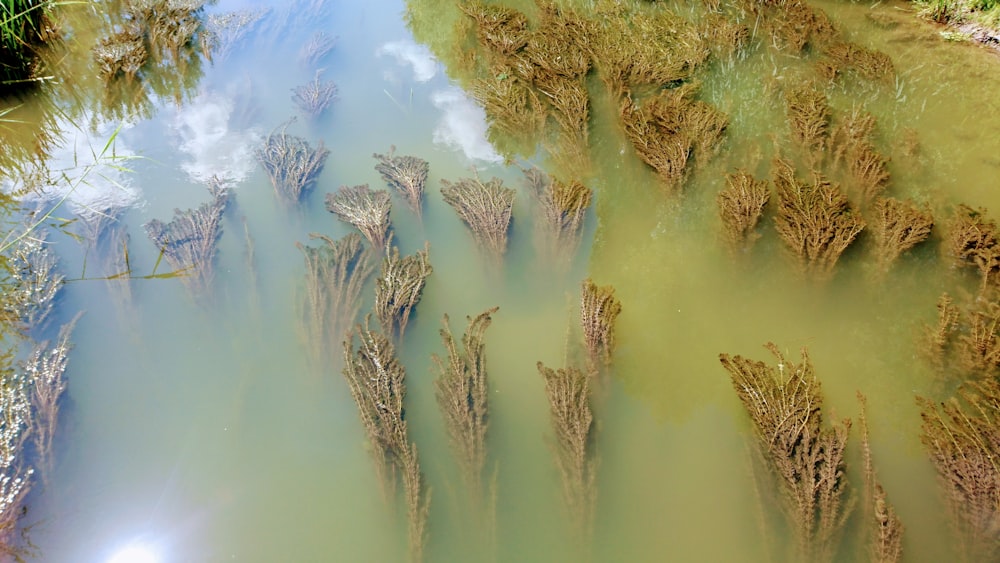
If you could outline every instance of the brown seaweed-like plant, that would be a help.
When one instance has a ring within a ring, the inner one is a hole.
[[[515,190],[504,187],[501,179],[493,178],[485,183],[477,178],[462,178],[453,183],[443,179],[441,191],[445,201],[457,212],[460,218],[471,230],[478,244],[499,263],[506,251]]]
[[[878,563],[896,563],[902,559],[902,538],[904,527],[893,507],[888,503],[887,496],[878,478],[873,464],[866,413],[867,405],[866,398],[858,391],[857,397],[861,407],[859,420],[865,479],[864,511],[870,536],[869,545],[869,556],[871,561]]]
[[[520,50],[526,45],[529,35],[527,18],[523,13],[505,6],[484,3],[474,0],[458,4],[460,9],[477,24],[477,37],[480,43],[492,52],[502,56],[509,56]]]
[[[778,198],[778,211],[775,220],[777,231],[791,251],[795,253],[804,272],[812,274],[818,279],[829,279],[840,256],[866,225],[858,211],[850,206],[846,196],[835,186],[817,176],[811,185],[796,180],[792,164],[782,160],[775,160],[773,178]]]
[[[853,70],[865,78],[871,80],[887,81],[891,82],[895,74],[893,62],[889,56],[881,52],[864,48],[856,44],[845,41],[834,41],[825,47],[823,53],[833,67],[837,68],[841,67]]]
[[[752,11],[758,11],[757,7],[772,7],[774,12],[771,17],[764,18],[764,22],[771,32],[774,43],[780,48],[796,53],[801,53],[808,47],[820,50],[836,38],[837,32],[831,21],[822,11],[813,9],[801,0],[777,1],[768,0],[760,2],[749,2]]]
[[[911,202],[881,197],[875,200],[874,217],[871,223],[871,227],[874,238],[877,270],[882,273],[887,272],[893,263],[901,254],[927,239],[933,226],[933,218],[929,210],[922,210]]]
[[[318,31],[312,35],[300,51],[299,56],[300,61],[305,65],[309,67],[315,67],[333,49],[336,43],[336,38],[323,31]]]
[[[597,493],[596,486],[597,459],[594,450],[594,437],[593,416],[590,397],[590,376],[574,367],[551,369],[538,362],[537,367],[545,382],[545,389],[549,402],[552,425],[555,436],[553,447],[562,482],[564,499],[577,532],[584,539],[591,533]]]
[[[953,300],[947,293],[943,293],[939,299],[936,306],[938,313],[936,323],[932,326],[926,326],[924,332],[922,349],[933,366],[939,370],[943,369],[948,362],[954,341],[954,337],[959,325],[960,312]]]
[[[40,473],[43,484],[47,484],[53,468],[52,456],[54,439],[58,423],[60,400],[67,386],[65,373],[71,348],[70,337],[81,314],[62,326],[55,344],[50,347],[50,343],[46,341],[36,345],[24,364],[24,375],[31,384],[31,402],[34,413],[30,432],[36,457],[36,466]]]
[[[245,9],[221,13],[212,13],[207,16],[205,27],[204,49],[210,56],[211,60],[222,61],[227,58],[234,48],[255,26],[268,13],[269,9],[265,8]]]
[[[787,114],[792,135],[796,142],[806,151],[813,163],[819,162],[828,142],[831,115],[825,94],[814,86],[808,83],[796,86],[786,92],[785,97]]]
[[[29,383],[23,374],[9,368],[10,352],[6,352],[5,363],[7,367],[0,371],[0,555],[7,556],[17,555],[18,549],[15,538],[19,520],[24,511],[26,498],[33,482],[34,469],[24,463],[24,448],[32,422],[32,412],[29,394]]]
[[[255,150],[255,157],[265,169],[279,198],[286,203],[299,203],[303,196],[315,183],[329,152],[320,141],[316,149],[312,149],[306,140],[286,133],[287,125],[268,135],[262,146]]]
[[[726,176],[727,187],[718,194],[717,203],[724,228],[724,236],[731,252],[747,252],[761,235],[755,229],[770,198],[770,192],[765,181],[756,179],[743,169]]]
[[[429,165],[428,161],[412,156],[395,156],[395,146],[391,146],[388,154],[373,153],[373,157],[378,161],[375,168],[387,184],[404,198],[411,209],[418,217],[421,215],[423,195],[429,171]]]
[[[35,332],[44,330],[48,323],[57,296],[65,281],[65,276],[57,270],[57,258],[50,249],[46,230],[36,230],[32,235],[21,238],[14,247],[8,263],[8,269],[10,273],[10,293],[4,301],[4,316],[18,324],[24,332]]]
[[[401,258],[398,247],[393,246],[384,258],[380,275],[376,280],[374,312],[383,330],[396,341],[402,339],[409,317],[421,298],[426,280],[433,270],[429,261],[429,248]]]
[[[888,159],[876,151],[872,140],[875,126],[875,119],[871,114],[855,112],[838,127],[833,134],[834,157],[837,162],[845,163],[855,190],[865,202],[870,202],[884,192],[889,181]]]
[[[482,504],[486,494],[484,473],[487,457],[486,437],[488,426],[488,399],[489,395],[484,335],[499,307],[494,307],[473,318],[468,318],[468,326],[462,338],[461,352],[450,329],[448,315],[444,316],[440,335],[447,352],[447,360],[443,359],[435,354],[432,358],[440,374],[435,381],[436,396],[438,404],[444,417],[453,452],[458,460],[463,480],[475,506]]]
[[[106,81],[121,75],[130,80],[136,76],[148,59],[148,52],[140,29],[134,26],[129,26],[109,37],[100,40],[93,48],[93,56],[98,65],[101,75]]]
[[[602,367],[607,367],[610,363],[612,353],[614,349],[614,324],[621,311],[621,303],[614,297],[614,288],[610,286],[597,286],[591,279],[587,279],[582,282],[581,301],[581,326],[583,331],[584,341],[588,356],[588,369],[589,373],[595,373]]]
[[[536,167],[522,169],[531,195],[537,203],[537,212],[540,220],[536,223],[540,238],[541,253],[544,261],[549,264],[567,264],[580,244],[584,218],[593,198],[593,191],[578,181],[564,182],[549,176]]]
[[[850,511],[850,502],[845,502],[846,489],[844,451],[850,426],[849,418],[829,428],[822,425],[820,384],[804,349],[802,363],[797,365],[787,361],[773,343],[765,346],[777,358],[776,366],[738,356],[720,355],[720,361],[731,377],[735,389],[753,424],[756,442],[780,488],[783,508],[788,525],[796,539],[796,552],[793,560],[821,562],[833,559],[844,524]]]
[[[994,379],[967,381],[958,391],[958,395],[941,404],[936,404],[925,398],[918,398],[923,426],[922,440],[937,471],[956,536],[959,553],[964,561],[992,561],[1000,557],[1000,534],[996,525],[1000,517],[1000,384]]]
[[[410,557],[412,561],[421,561],[426,540],[426,528],[430,498],[420,471],[416,445],[409,438],[403,403],[406,395],[405,370],[397,358],[391,342],[385,335],[369,330],[367,318],[363,327],[359,325],[344,343],[344,374],[360,413],[375,464],[375,470],[387,502],[394,498],[398,481],[402,483],[409,524]],[[359,341],[358,350],[354,349],[355,334]]]
[[[182,275],[182,279],[191,291],[197,295],[202,295],[209,288],[214,275],[214,260],[218,241],[222,233],[222,217],[229,200],[229,190],[218,184],[211,184],[209,188],[213,198],[211,202],[203,204],[198,208],[184,211],[175,208],[175,217],[168,224],[154,218],[144,226],[147,234],[176,273]]]
[[[304,321],[312,338],[314,359],[319,359],[321,353],[331,341],[340,342],[347,334],[356,321],[361,304],[361,290],[375,268],[374,250],[363,245],[360,235],[352,233],[338,240],[318,234],[310,234],[310,238],[322,241],[317,247],[295,244],[304,254],[306,270],[306,288],[304,308]]]
[[[315,119],[325,111],[332,102],[336,100],[338,90],[336,84],[331,81],[321,81],[318,71],[312,80],[304,85],[296,87],[293,91],[292,101],[296,104],[307,117]]]
[[[981,278],[981,291],[985,291],[990,281],[994,279],[994,274],[1000,271],[1000,248],[996,223],[987,217],[985,209],[974,209],[963,204],[958,206],[945,237],[945,252],[953,261],[955,265],[973,264],[979,271]]]
[[[326,208],[341,220],[356,227],[361,232],[374,248],[381,252],[385,249],[389,237],[391,201],[388,192],[384,190],[371,190],[367,184],[350,187],[342,186],[335,192],[326,194]]]

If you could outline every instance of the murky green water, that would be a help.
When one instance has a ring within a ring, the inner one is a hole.
[[[158,255],[140,225],[209,200],[202,182],[215,173],[235,184],[235,203],[226,216],[211,304],[197,304],[177,279],[133,279],[131,301],[122,301],[99,279],[68,283],[59,314],[87,311],[76,332],[53,481],[30,498],[31,537],[44,561],[105,562],[123,545],[142,541],[158,549],[164,561],[390,561],[406,559],[406,519],[382,503],[356,410],[336,360],[317,370],[309,365],[297,311],[303,288],[304,263],[294,244],[316,231],[336,238],[351,231],[323,209],[323,196],[343,184],[383,187],[370,154],[390,148],[431,161],[427,203],[421,223],[398,201],[391,216],[401,251],[411,254],[429,240],[433,272],[400,350],[408,378],[407,417],[432,491],[428,560],[577,561],[551,451],[547,401],[535,362],[560,366],[581,278],[615,286],[622,305],[610,393],[598,410],[599,493],[592,559],[602,561],[764,561],[787,540],[779,535],[762,536],[749,466],[750,427],[717,355],[724,352],[764,359],[768,340],[792,354],[807,346],[831,409],[840,417],[857,416],[856,390],[868,395],[873,454],[880,476],[904,523],[907,561],[950,560],[950,539],[933,473],[919,440],[919,417],[913,396],[937,394],[932,373],[918,358],[918,335],[942,290],[976,284],[941,266],[936,238],[902,259],[884,281],[872,282],[870,249],[863,239],[846,253],[831,284],[808,284],[797,275],[767,217],[753,252],[734,261],[724,249],[714,200],[725,173],[742,166],[764,177],[775,141],[788,137],[782,101],[767,85],[801,73],[808,61],[754,52],[747,58],[702,72],[702,96],[731,116],[721,154],[691,176],[682,196],[667,196],[616,127],[605,100],[595,99],[593,127],[596,201],[580,254],[567,274],[557,276],[535,258],[531,207],[517,167],[504,167],[484,139],[482,118],[408,29],[400,2],[328,2],[281,27],[283,3],[274,2],[264,24],[225,59],[200,65],[189,86],[151,103],[148,119],[124,119],[115,153],[141,155],[125,174],[108,168],[89,177],[69,205],[97,206],[111,198],[134,205],[122,217],[132,236],[129,253],[135,275],[153,273]],[[890,54],[900,78],[881,87],[847,81],[829,97],[836,113],[861,105],[878,118],[879,148],[892,157],[890,194],[928,202],[939,213],[958,201],[1000,210],[997,191],[1000,69],[995,56],[971,46],[947,43],[898,4],[820,3],[851,40]],[[462,318],[500,305],[487,336],[491,390],[490,454],[497,467],[497,551],[474,545],[433,388],[432,353],[444,353],[437,334],[442,314],[449,313],[456,334],[464,328]],[[312,124],[300,117],[288,130],[332,150],[316,189],[299,209],[283,209],[251,154],[263,135],[295,114],[290,89],[311,79],[315,70],[297,63],[297,52],[317,29],[338,37],[335,49],[321,61],[323,77],[339,84],[339,100]],[[472,168],[518,187],[510,249],[500,273],[487,267],[466,230],[439,195],[440,180],[470,175]],[[74,114],[80,133],[59,120],[66,140],[53,149],[53,161],[70,168],[89,145],[99,149],[121,121],[86,108]],[[413,31],[437,53],[445,52],[455,10],[432,2],[413,2]],[[55,235],[55,247],[70,278],[85,274],[83,250],[71,237]],[[70,60],[89,73],[91,35],[82,30]],[[920,139],[919,152],[909,155],[898,141],[905,132]],[[840,560],[856,560],[852,522]],[[860,487],[859,454],[851,450],[852,481]],[[212,12],[259,5],[221,1]],[[253,242],[254,262],[249,266],[244,224]],[[85,78],[75,88],[87,108]]]

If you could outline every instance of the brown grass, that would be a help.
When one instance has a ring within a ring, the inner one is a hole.
[[[457,212],[460,218],[471,230],[477,242],[496,262],[500,262],[506,252],[515,190],[503,187],[503,181],[495,177],[484,183],[477,176],[476,178],[463,178],[453,183],[443,179],[441,191],[445,201]]]
[[[724,236],[732,253],[746,253],[761,235],[755,229],[770,198],[770,193],[766,181],[756,179],[743,169],[726,176],[727,187],[718,194],[717,203],[724,230]]]
[[[421,212],[423,195],[429,171],[429,163],[425,160],[412,156],[395,156],[395,146],[391,146],[388,154],[382,154],[374,153],[373,156],[378,162],[375,167],[385,182],[395,191],[403,197],[412,211],[420,218]]]
[[[389,193],[384,190],[373,190],[366,184],[351,187],[341,186],[337,192],[327,194],[325,201],[327,210],[335,215],[341,220],[357,228],[378,252],[384,252],[389,238],[391,201]]]
[[[720,355],[720,361],[731,377],[734,387],[752,422],[757,445],[764,455],[781,491],[782,505],[788,525],[796,539],[795,555],[791,560],[820,562],[833,560],[851,503],[846,494],[844,451],[850,426],[849,418],[831,427],[823,427],[820,384],[804,349],[801,365],[788,362],[773,343],[765,345],[778,362],[776,366],[738,356]]]
[[[376,280],[374,311],[383,330],[396,341],[401,341],[411,313],[420,300],[426,280],[433,271],[429,261],[429,248],[401,258],[398,247],[392,246],[383,260],[381,273]]]

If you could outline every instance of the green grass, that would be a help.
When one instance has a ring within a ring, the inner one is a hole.
[[[34,48],[41,40],[41,30],[45,12],[53,2],[49,0],[1,0],[0,5],[0,93],[14,85],[30,81],[35,59]]]
[[[1000,0],[913,0],[922,16],[937,22],[954,24],[973,23],[1000,33]]]

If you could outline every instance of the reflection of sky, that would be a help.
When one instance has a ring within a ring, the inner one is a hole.
[[[29,202],[55,202],[64,201],[75,214],[84,214],[134,206],[140,201],[140,195],[129,179],[129,159],[135,157],[135,153],[125,145],[120,136],[109,146],[108,142],[115,134],[117,125],[109,123],[98,124],[94,130],[66,121],[58,125],[65,143],[53,148],[46,163],[49,169],[50,185],[45,185],[39,193],[33,192],[23,199]],[[122,124],[119,134],[130,128],[131,124]],[[88,123],[90,119],[85,116],[78,119],[80,123]],[[8,192],[13,186],[4,182],[3,189]],[[107,145],[107,151],[102,153]]]
[[[434,130],[433,137],[434,142],[455,150],[461,150],[468,159],[489,162],[501,162],[502,159],[486,138],[487,129],[485,111],[455,85],[432,91],[430,98],[434,106],[443,113]],[[426,46],[418,45],[410,40],[388,42],[378,49],[377,54],[392,56],[400,65],[409,66],[413,72],[413,79],[417,82],[427,82],[437,75],[438,63]]]
[[[203,183],[215,175],[227,184],[232,185],[244,181],[254,167],[253,148],[259,141],[259,136],[253,131],[235,131],[230,128],[230,119],[233,109],[233,101],[218,94],[203,92],[195,99],[177,110],[171,124],[172,130],[179,139],[178,148],[187,157],[181,166],[193,182]]]

